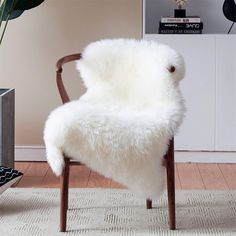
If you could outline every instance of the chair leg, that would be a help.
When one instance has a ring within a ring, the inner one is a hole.
[[[60,204],[60,232],[65,232],[66,230],[67,213],[68,207],[68,197],[69,179],[69,166],[70,162],[68,158],[65,158],[65,167],[63,171],[63,173],[60,179],[60,199],[61,197]]]
[[[152,200],[150,199],[146,199],[146,208],[148,209],[152,209]]]
[[[167,187],[168,201],[169,219],[169,227],[171,230],[175,230],[176,229],[176,225],[175,206],[175,182],[174,163],[174,140],[171,140],[170,143],[169,149],[167,153],[167,160],[166,164],[167,174]]]

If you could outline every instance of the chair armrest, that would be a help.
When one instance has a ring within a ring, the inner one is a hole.
[[[57,61],[56,66],[56,80],[58,89],[62,100],[63,104],[70,101],[70,99],[63,83],[62,78],[62,70],[63,72],[62,66],[66,63],[77,60],[81,59],[81,55],[79,52],[78,54],[74,54],[62,57],[62,58]]]

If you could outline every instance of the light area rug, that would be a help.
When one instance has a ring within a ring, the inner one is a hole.
[[[145,199],[139,198],[127,190],[109,189],[70,189],[67,233],[59,233],[59,199],[60,195],[58,189],[34,189],[10,188],[0,196],[0,236],[32,236],[83,235],[96,236],[101,235],[105,236],[122,235],[126,236],[141,235],[185,236],[200,235],[236,235],[236,191],[176,191],[176,205],[177,227],[177,231],[169,231],[168,226],[167,197],[165,193],[159,201],[154,201],[154,208],[149,210],[145,209]]]

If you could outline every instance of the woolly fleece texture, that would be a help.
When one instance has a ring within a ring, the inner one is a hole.
[[[82,59],[77,62],[77,66],[87,91],[79,100],[70,102],[54,110],[50,115],[45,126],[44,137],[48,162],[55,174],[60,176],[64,167],[64,154],[85,164],[92,169],[126,186],[143,197],[150,198],[159,197],[162,192],[164,183],[164,168],[162,164],[162,159],[167,150],[169,141],[175,134],[182,121],[185,110],[183,99],[179,90],[178,83],[184,76],[185,71],[183,57],[170,47],[151,41],[124,39],[116,39],[112,40],[104,40],[92,43],[85,48]],[[169,71],[172,65],[176,68],[174,72]]]

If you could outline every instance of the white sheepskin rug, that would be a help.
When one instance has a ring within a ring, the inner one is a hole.
[[[64,155],[80,161],[92,169],[124,185],[145,198],[155,198],[161,195],[164,185],[164,168],[161,161],[167,150],[169,141],[175,134],[182,121],[185,110],[183,99],[179,90],[178,83],[184,76],[184,62],[182,56],[170,47],[150,41],[126,39],[115,39],[95,42],[87,46],[82,54],[82,59],[77,62],[77,66],[87,91],[80,99],[63,105],[52,112],[46,122],[44,136],[47,154],[47,160],[56,176],[62,173],[64,165]]]

